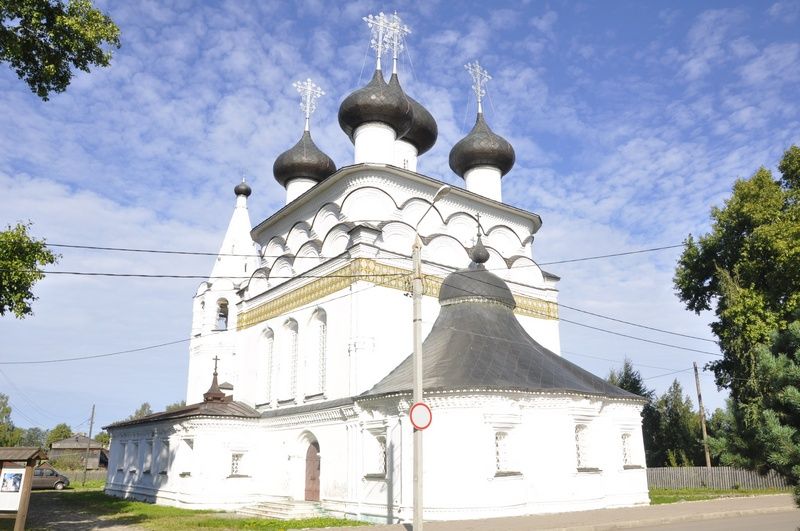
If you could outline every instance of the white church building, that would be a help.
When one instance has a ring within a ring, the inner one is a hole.
[[[516,161],[512,146],[488,127],[480,107],[487,75],[477,63],[468,65],[479,105],[475,127],[450,151],[450,166],[466,185],[442,190],[444,183],[419,172],[425,154],[437,140],[437,125],[430,113],[403,91],[395,70],[405,28],[396,15],[368,17],[377,57],[373,79],[342,100],[338,123],[354,144],[354,161],[339,168],[311,139],[309,119],[321,90],[309,80],[298,84],[307,123],[299,142],[274,161],[274,176],[286,190],[286,205],[253,228],[246,204],[252,188],[244,182],[236,186],[233,214],[211,274],[194,295],[186,404],[183,408],[106,426],[112,437],[106,492],[115,496],[184,507],[237,510],[287,516],[322,514],[379,522],[409,522],[413,515],[413,427],[408,416],[412,398],[412,246],[418,233],[422,240],[423,299],[422,303],[424,400],[432,409],[432,423],[424,432],[424,518],[430,520],[469,519],[649,504],[640,414],[644,399],[613,386],[561,357],[556,284],[559,278],[541,269],[533,258],[533,239],[542,222],[539,216],[502,202],[502,179]],[[386,82],[380,59],[386,50],[392,52],[394,70]]]

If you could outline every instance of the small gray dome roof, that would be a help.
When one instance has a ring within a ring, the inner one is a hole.
[[[442,306],[464,302],[488,301],[500,303],[511,309],[516,308],[516,302],[506,282],[496,275],[488,271],[483,264],[489,259],[489,254],[479,237],[477,242],[470,252],[472,262],[467,268],[453,272],[445,278],[440,289],[439,301]]]
[[[251,187],[247,183],[243,181],[235,186],[234,191],[236,196],[242,195],[248,197],[251,195],[252,191]]]
[[[417,101],[410,96],[406,96],[411,106],[413,115],[411,126],[408,132],[399,139],[406,141],[413,145],[417,150],[418,155],[422,155],[433,147],[438,137],[438,126],[434,118],[428,110]],[[389,83],[390,85],[398,78],[394,73]]]
[[[452,147],[449,157],[449,165],[454,172],[462,178],[469,169],[479,166],[489,166],[499,169],[503,176],[513,167],[515,160],[515,152],[510,143],[502,137],[493,132],[483,118],[483,113],[479,113],[472,131]]]
[[[364,87],[355,91],[346,97],[339,108],[338,119],[341,128],[352,140],[354,131],[361,125],[372,122],[382,122],[392,127],[395,131],[398,138],[406,134],[411,128],[413,113],[410,101],[403,91],[398,82],[391,84],[385,83],[381,70],[376,70],[371,81]]]
[[[336,171],[336,166],[332,159],[318,148],[313,141],[309,131],[304,131],[300,140],[291,148],[278,156],[273,165],[273,173],[276,180],[284,187],[290,179],[299,178],[305,178],[320,182]]]

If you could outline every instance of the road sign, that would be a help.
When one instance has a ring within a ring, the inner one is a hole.
[[[419,402],[412,405],[409,412],[409,416],[412,424],[417,430],[423,430],[430,426],[432,419],[432,413],[430,407],[426,404],[422,402]]]

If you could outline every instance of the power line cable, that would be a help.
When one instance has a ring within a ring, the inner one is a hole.
[[[578,322],[565,319],[560,317],[558,320],[571,324],[606,333],[639,341],[658,345],[670,348],[714,356],[722,357],[722,354],[718,353],[685,347],[631,335],[609,330],[594,326]]]
[[[694,367],[690,367],[690,368],[678,370],[673,371],[662,374],[649,377],[645,378],[643,378],[643,380],[647,380],[659,378],[685,372],[692,371]]]
[[[715,356],[722,357],[722,354],[713,352],[690,348],[631,335],[602,328],[559,317],[558,320],[564,322],[614,335],[671,348]],[[449,289],[456,289],[468,295],[481,295],[480,293],[460,287],[451,285]],[[495,285],[475,277],[471,275],[470,280],[476,282],[484,284],[496,289]],[[531,311],[544,317],[550,317],[547,313],[538,311],[531,309]]]
[[[609,254],[560,260],[556,261],[538,263],[539,266],[569,263],[593,260],[644,253],[652,252],[682,247],[686,245],[682,243],[680,244],[643,249]]]
[[[252,278],[252,275],[244,276],[216,276],[202,275],[168,274],[124,273],[102,272],[66,271],[49,271],[34,269],[0,269],[0,272],[13,272],[34,273],[46,275],[60,275],[102,277],[137,278],[189,279],[213,280],[217,279],[244,280]],[[328,274],[322,275],[315,275],[301,274],[293,276],[270,276],[269,279],[279,279],[288,280],[298,278],[341,278],[390,277],[407,276],[411,273],[388,273],[382,274],[375,273],[371,274],[347,275]]]
[[[6,361],[0,362],[0,365],[28,365],[45,364],[66,362],[93,359],[109,357],[144,351],[178,344],[190,341],[192,338],[188,338],[142,347],[101,354],[78,356],[45,360],[28,360]]]
[[[8,383],[22,399],[30,405],[38,414],[49,418],[53,420],[59,420],[59,417],[56,416],[45,410],[39,406],[22,391],[16,384],[4,371],[0,370],[0,373]]]
[[[614,363],[623,364],[625,360],[619,360],[608,358],[577,353],[572,351],[562,350],[562,354],[564,354],[572,356],[576,356],[612,362]],[[671,368],[662,367],[643,364],[639,363],[635,363],[628,358],[625,358],[637,367],[641,367],[650,368],[661,370],[671,370]]]
[[[605,319],[625,324],[632,326],[650,330],[667,334],[709,342],[716,344],[718,343],[714,340],[692,335],[675,332],[659,328],[641,324],[593,312],[574,307],[561,303],[557,303],[559,307],[565,308],[582,313]]]
[[[0,365],[21,365],[44,364],[67,362],[109,357],[122,355],[160,348],[191,341],[194,338],[183,339],[136,348],[102,354],[77,356],[45,360],[35,360],[1,361]],[[374,285],[362,288],[354,292],[348,292],[332,298],[325,300],[325,303],[330,302],[347,296],[354,295],[374,288],[382,284],[372,284]],[[291,311],[301,311],[320,304],[319,300],[294,309]],[[198,337],[206,337],[213,334],[206,334]]]
[[[194,251],[124,247],[117,247],[90,245],[53,243],[46,243],[50,247],[105,251],[158,254],[202,256],[246,257],[279,258],[287,255],[259,255],[255,253],[246,254],[234,253],[224,253],[200,251]],[[534,264],[521,265],[516,267],[531,267],[593,260],[638,254],[683,247],[684,243],[667,246],[657,247],[599,255],[559,260]],[[407,260],[409,257],[382,257],[382,259],[388,259]],[[323,259],[329,259],[333,257],[319,257]],[[366,220],[370,221],[380,221],[378,220]]]

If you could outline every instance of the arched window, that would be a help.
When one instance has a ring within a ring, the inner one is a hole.
[[[313,314],[309,322],[304,360],[304,391],[306,398],[324,393],[326,354],[327,332],[327,319],[326,312],[318,308]]]
[[[298,323],[293,319],[288,319],[283,326],[281,342],[281,356],[279,368],[279,400],[290,400],[295,398],[296,392],[297,367],[298,349]]]
[[[505,472],[510,470],[509,463],[508,434],[507,432],[499,431],[495,433],[495,450],[496,472],[497,473]]]
[[[216,330],[227,330],[228,324],[228,302],[225,298],[217,300]]]
[[[260,364],[263,368],[262,386],[263,398],[262,402],[267,403],[271,401],[272,382],[273,372],[273,365],[275,362],[273,354],[274,346],[274,333],[271,328],[267,328],[263,334],[263,359]]]
[[[587,433],[587,426],[584,424],[577,424],[575,427],[576,463],[578,469],[589,467],[588,460]]]
[[[628,466],[633,465],[632,453],[631,440],[631,433],[627,432],[621,435],[622,448],[623,466]]]

